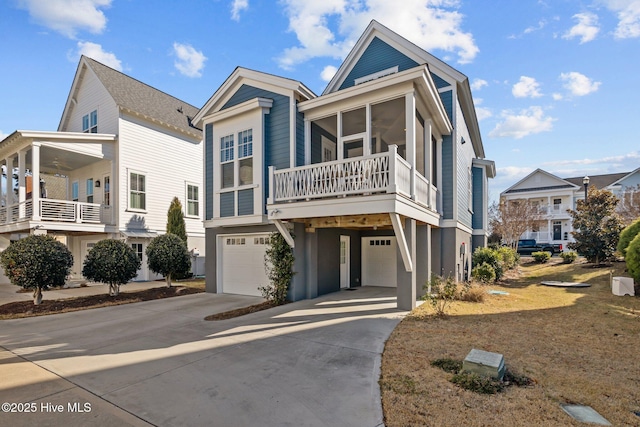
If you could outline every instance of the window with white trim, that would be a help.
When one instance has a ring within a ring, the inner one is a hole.
[[[76,203],[79,199],[79,182],[77,181],[73,181],[72,184],[72,201],[76,201]]]
[[[253,142],[252,129],[248,129],[238,133],[238,186],[253,184]]]
[[[144,174],[130,171],[129,176],[129,209],[136,210],[146,210],[146,177]]]
[[[220,150],[221,158],[220,156],[221,170],[221,188],[230,188],[235,186],[234,177],[234,139],[233,134],[221,137],[220,144]]]
[[[104,181],[104,196],[103,201],[104,205],[109,206],[110,206],[110,176],[104,176],[103,183]]]
[[[83,116],[82,121],[82,131],[85,133],[97,133],[97,109],[88,114]]]
[[[186,198],[187,201],[186,206],[186,215],[195,217],[199,216],[199,186],[187,183],[186,186],[186,193],[187,191]]]
[[[93,203],[94,199],[94,182],[93,178],[90,178],[86,180],[86,199],[87,203]]]

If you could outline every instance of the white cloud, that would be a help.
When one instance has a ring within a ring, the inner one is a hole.
[[[586,12],[573,15],[573,18],[579,22],[575,25],[562,36],[565,39],[572,39],[578,37],[580,38],[580,44],[586,43],[595,39],[600,29],[598,23],[598,16],[592,13]]]
[[[517,98],[528,97],[532,98],[541,97],[542,95],[539,90],[540,85],[534,78],[526,76],[521,76],[519,82],[513,85],[512,92],[513,96]]]
[[[112,68],[122,72],[122,66],[121,62],[114,53],[104,51],[101,45],[96,43],[88,42],[78,42],[77,45],[78,49],[77,52],[78,56],[80,55],[84,55]]]
[[[174,53],[178,59],[173,64],[180,73],[188,77],[201,77],[204,64],[207,59],[202,52],[198,51],[190,45],[174,42],[173,47]]]
[[[495,128],[489,133],[489,137],[496,138],[511,138],[520,139],[529,135],[552,130],[555,119],[545,115],[543,109],[538,106],[533,106],[515,114],[509,111],[504,111],[502,114],[503,121],[497,124]]]
[[[524,34],[528,34],[542,29],[546,26],[546,21],[542,20],[540,21],[539,21],[537,26],[531,26],[527,28],[524,30]]]
[[[472,61],[479,51],[471,33],[461,30],[463,17],[458,11],[461,3],[457,0],[403,0],[401,8],[397,3],[386,0],[368,0],[356,1],[334,0],[313,1],[303,0],[282,0],[289,23],[289,30],[295,33],[299,42],[298,46],[287,48],[277,60],[282,68],[289,69],[311,58],[326,56],[340,59],[345,57],[363,31],[372,19],[376,19],[394,31],[428,51],[437,49],[457,54],[459,63],[467,63]]]
[[[85,30],[95,34],[99,34],[105,29],[107,21],[106,17],[101,9],[108,8],[111,4],[112,0],[18,0],[18,6],[28,11],[33,20],[39,24],[49,28],[70,38],[75,38],[78,31]]]
[[[505,166],[497,168],[497,175],[502,179],[508,181],[514,181],[514,183],[518,181],[534,171],[534,168],[528,167]]]
[[[483,107],[476,107],[475,110],[476,110],[476,114],[478,121],[481,121],[490,117],[493,115],[490,109]]]
[[[553,93],[552,96],[553,100],[559,101],[563,99],[563,95],[559,93]]]
[[[329,82],[335,75],[338,69],[334,66],[332,65],[328,65],[322,70],[321,75],[321,79],[326,82]]]
[[[231,18],[236,21],[240,21],[240,12],[244,10],[247,10],[249,6],[248,1],[249,0],[234,0],[232,1],[231,10]]]
[[[472,90],[480,90],[482,87],[487,86],[488,86],[488,82],[485,80],[477,78],[475,78],[471,84],[471,86],[470,84]]]
[[[560,75],[560,79],[565,82],[564,87],[570,91],[572,95],[577,96],[583,96],[593,92],[597,91],[602,82],[596,82],[584,75],[578,72],[570,72],[568,73],[563,73]]]
[[[612,11],[616,13],[619,20],[618,24],[614,33],[615,37],[620,39],[640,37],[640,0],[603,0],[607,7]]]
[[[575,165],[582,166],[601,164],[632,164],[636,165],[634,169],[637,168],[637,164],[640,160],[640,152],[636,151],[622,155],[593,159],[588,159],[562,160],[546,162],[545,165],[556,167],[562,167]]]

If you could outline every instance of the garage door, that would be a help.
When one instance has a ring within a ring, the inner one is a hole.
[[[388,237],[366,237],[362,238],[362,267],[363,271],[362,286],[372,286],[397,287],[397,254],[396,241],[395,237]]]
[[[222,292],[226,293],[257,296],[263,296],[257,287],[268,285],[269,283],[264,265],[264,258],[268,237],[267,233],[262,235],[242,235],[221,237],[221,260],[220,260],[222,272],[221,276],[222,284]]]

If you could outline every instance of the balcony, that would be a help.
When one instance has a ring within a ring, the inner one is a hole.
[[[0,226],[14,224],[25,221],[39,221],[86,224],[100,224],[109,225],[113,223],[112,212],[112,207],[100,204],[77,202],[73,201],[49,199],[40,199],[34,215],[33,200],[29,200],[4,207],[0,207]]]
[[[542,215],[555,218],[558,217],[568,218],[570,216],[567,211],[568,209],[572,209],[572,206],[568,205],[560,204],[552,204],[554,205],[539,206],[539,213]]]
[[[411,165],[398,154],[396,145],[391,145],[388,152],[279,170],[269,167],[270,191],[268,205],[361,196],[363,197],[390,194],[399,195],[403,198],[435,213],[439,211],[437,188],[418,172],[412,173]]]

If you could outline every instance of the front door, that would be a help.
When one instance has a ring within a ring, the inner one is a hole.
[[[340,288],[350,288],[350,237],[342,235],[340,237]]]
[[[136,277],[132,280],[137,281],[141,281],[146,279],[144,274],[145,268],[144,261],[145,263],[144,256],[144,250],[143,243],[131,243],[131,246],[141,262],[141,266],[137,273]]]
[[[561,222],[559,221],[555,221],[553,225],[553,239],[554,241],[561,240],[562,238],[562,229]]]

